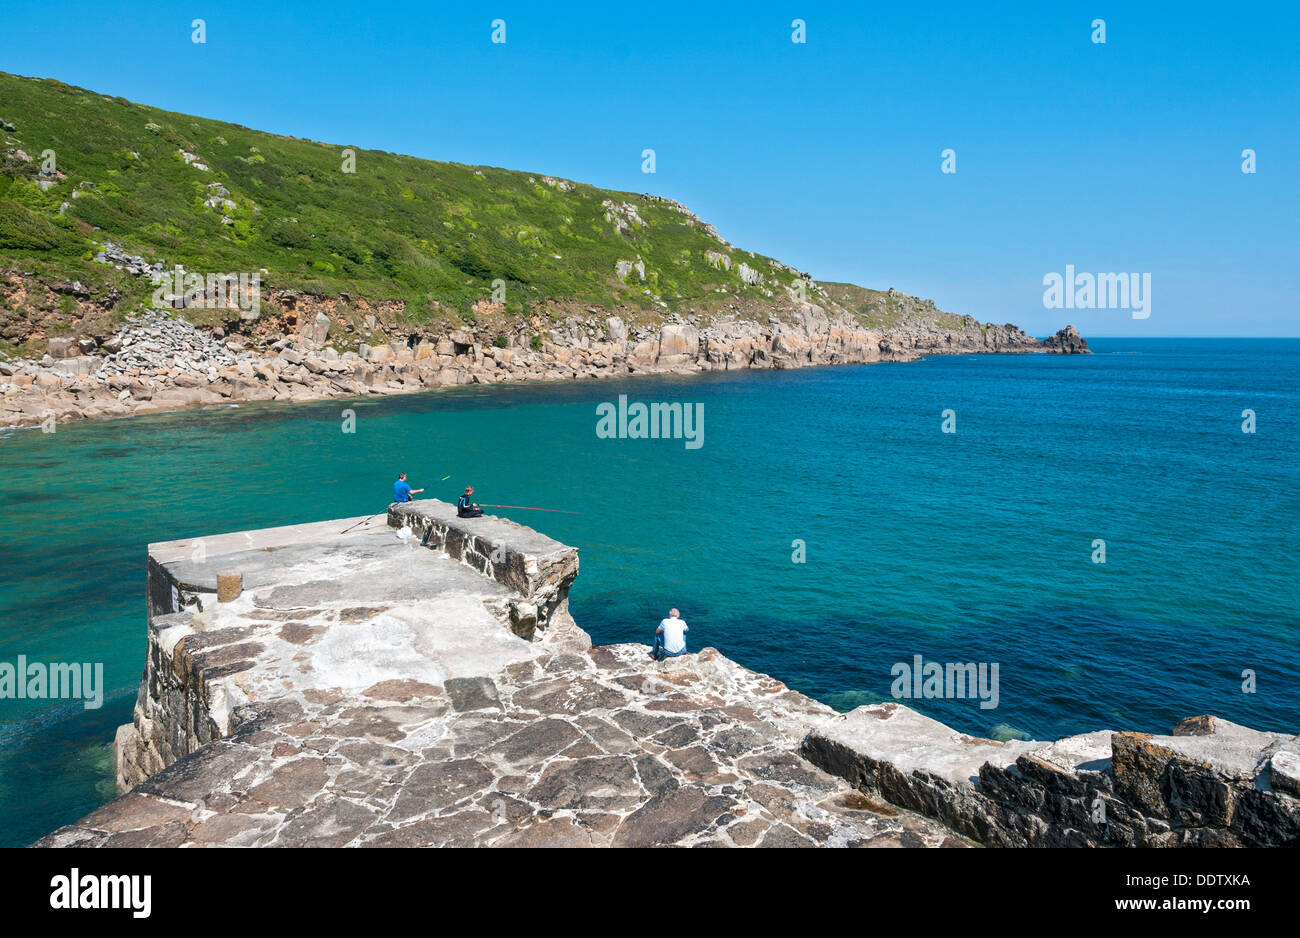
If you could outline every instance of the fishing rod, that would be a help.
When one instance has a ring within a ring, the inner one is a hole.
[[[581,514],[580,512],[557,509],[541,508],[525,506],[511,505],[487,504],[480,504],[480,507],[492,507],[539,511],[574,514]]]
[[[578,515],[582,513],[578,512],[558,509],[541,508],[526,506],[490,504],[481,504],[480,507],[491,507],[538,511],[557,513],[564,513]],[[345,534],[358,527],[388,512],[386,508],[385,510],[375,514],[356,523],[340,533]]]
[[[388,509],[384,509],[384,510],[360,521],[339,533],[345,534],[358,527],[378,517],[383,514],[386,514]]]
[[[345,534],[357,527],[370,521],[382,514],[386,514],[388,509],[384,509],[384,510],[361,521],[351,526],[340,533]],[[445,481],[452,477],[449,475],[444,477],[439,481]]]

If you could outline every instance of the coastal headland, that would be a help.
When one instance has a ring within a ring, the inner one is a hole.
[[[816,278],[785,262],[736,246],[684,204],[659,194],[616,191],[538,173],[437,161],[294,138],[136,104],[51,80],[0,74],[0,426],[37,426],[246,401],[300,401],[403,393],[456,385],[913,360],[927,354],[1089,351],[1073,326],[1040,341],[1014,325],[985,324],[894,288],[874,289]]]

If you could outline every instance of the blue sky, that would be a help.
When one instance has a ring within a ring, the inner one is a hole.
[[[1072,320],[1086,335],[1300,335],[1300,65],[1297,4],[942,3],[881,5],[790,3],[487,4],[223,3],[207,0],[120,6],[71,0],[58,6],[10,5],[0,35],[0,70],[60,80],[140,102],[286,134],[425,157],[541,172],[619,189],[654,192],[684,201],[736,245],[780,258],[817,278],[896,288],[935,300],[943,308],[1045,334]],[[1126,310],[1044,309],[1042,277],[1071,263],[1078,272],[1143,272],[1152,274],[1151,316],[1135,321]],[[207,43],[190,42],[190,22],[206,19]],[[957,151],[957,173],[939,171],[944,148]],[[1257,152],[1258,173],[1241,173],[1241,151]],[[641,151],[656,150],[657,173],[641,173]],[[490,42],[493,19],[506,20],[506,43]],[[806,21],[806,44],[790,42],[795,18]],[[1090,41],[1095,18],[1106,20],[1106,44]]]

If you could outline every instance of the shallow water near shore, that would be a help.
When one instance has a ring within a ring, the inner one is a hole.
[[[1180,717],[1207,712],[1263,729],[1300,731],[1300,622],[1295,567],[1299,552],[1300,340],[1115,340],[1091,340],[1095,356],[956,356],[914,363],[448,390],[408,396],[299,405],[260,404],[10,433],[0,440],[0,660],[103,662],[106,705],[87,711],[76,701],[0,700],[0,845],[24,845],[113,797],[111,735],[130,715],[143,662],[147,542],[384,511],[399,469],[429,495],[451,501],[471,481],[480,501],[579,510],[579,515],[499,510],[582,551],[571,603],[575,618],[597,643],[645,641],[670,604],[683,610],[692,650],[707,645],[841,709],[891,698],[892,665],[925,661],[998,663],[999,706],[983,710],[975,699],[903,701],[967,733],[1048,738],[1101,728],[1165,732]],[[598,438],[596,407],[621,395],[633,401],[703,404],[705,442]],[[956,411],[956,434],[940,432],[944,409]],[[1241,691],[1246,668],[1257,673],[1257,694]],[[1257,433],[1240,431],[1247,407],[1257,414]],[[356,411],[356,433],[341,432],[346,408]],[[1106,541],[1106,564],[1091,562],[1097,538]],[[800,540],[807,562],[791,561]]]

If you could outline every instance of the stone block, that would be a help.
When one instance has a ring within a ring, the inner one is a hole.
[[[239,598],[242,592],[243,577],[242,573],[235,571],[227,571],[217,573],[217,602],[227,603]]]

